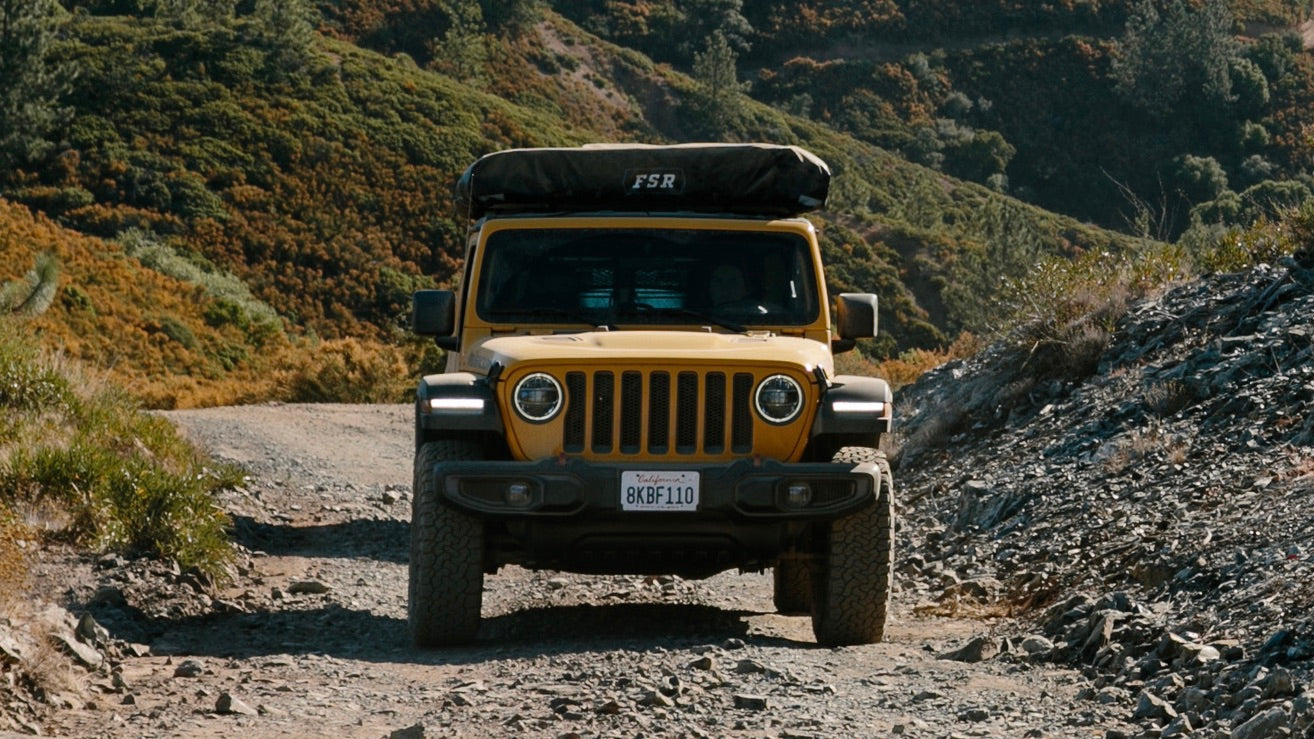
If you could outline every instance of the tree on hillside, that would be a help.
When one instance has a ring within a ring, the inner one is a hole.
[[[280,78],[295,74],[308,64],[319,14],[310,0],[256,0],[251,16],[256,28],[257,40],[269,50],[269,74],[275,78]]]
[[[1213,157],[1200,157],[1188,154],[1177,156],[1172,162],[1170,173],[1171,180],[1181,194],[1191,203],[1199,203],[1215,199],[1228,189],[1228,179],[1225,170]]]
[[[486,23],[488,28],[515,33],[519,33],[539,20],[542,15],[543,8],[540,0],[480,0],[475,9],[481,13],[482,22]],[[456,6],[474,5],[471,3],[457,0]]]
[[[73,77],[72,68],[56,60],[52,53],[57,31],[64,14],[56,0],[0,0],[0,173],[44,155],[54,145],[45,138],[66,117],[66,109],[60,105],[60,99],[68,90]]]
[[[1225,0],[1205,0],[1201,3],[1173,0],[1160,13],[1155,0],[1140,0],[1134,7],[1118,44],[1119,54],[1113,57],[1111,71],[1117,92],[1129,103],[1159,118],[1169,114],[1185,99],[1201,96],[1208,105],[1223,106],[1232,100],[1230,69],[1240,50],[1233,33],[1233,16]]]
[[[735,53],[747,53],[751,48],[750,39],[755,30],[742,14],[743,0],[684,0],[677,3],[685,17],[680,29],[684,39],[681,43],[685,48],[685,54],[693,53],[696,59],[697,53],[692,46],[696,39],[708,37],[713,34],[720,34]]]
[[[155,0],[155,16],[169,19],[186,28],[194,28],[208,24],[229,24],[233,19],[238,0]]]
[[[716,31],[709,37],[704,50],[695,54],[693,69],[693,77],[697,84],[696,99],[696,108],[709,126],[716,133],[724,132],[730,123],[736,118],[744,106],[740,97],[746,86],[737,80],[737,56],[723,33]]]
[[[441,38],[434,39],[431,49],[433,68],[463,82],[477,82],[481,77],[487,61],[487,46],[485,41],[486,27],[480,4],[456,0],[446,2],[444,8],[450,19],[450,25]]]

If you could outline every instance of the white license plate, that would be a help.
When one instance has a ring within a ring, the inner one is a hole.
[[[692,471],[623,471],[621,477],[620,502],[623,511],[697,511],[699,499],[699,473]]]

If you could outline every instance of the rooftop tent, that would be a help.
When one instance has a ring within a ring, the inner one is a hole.
[[[573,148],[539,148],[506,150],[485,155],[468,167],[456,184],[457,207],[476,220],[488,213],[611,211],[634,212],[691,212],[791,216],[819,208],[825,203],[831,171],[821,159],[800,147],[762,144],[709,143],[658,146],[635,144],[596,144]]]

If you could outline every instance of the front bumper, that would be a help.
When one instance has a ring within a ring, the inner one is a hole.
[[[828,520],[847,516],[873,503],[880,484],[880,469],[873,464],[793,463],[743,459],[724,464],[630,464],[596,463],[576,458],[526,462],[504,461],[443,461],[435,469],[438,491],[446,504],[474,516],[487,519],[582,520],[620,516],[628,519],[651,517],[693,520],[707,517],[749,523]],[[626,470],[699,473],[699,497],[697,509],[686,511],[625,511],[621,503],[621,477]],[[807,504],[791,503],[788,489],[805,483],[811,492]]]

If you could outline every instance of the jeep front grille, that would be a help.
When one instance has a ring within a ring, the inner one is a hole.
[[[727,451],[742,455],[752,451],[754,426],[751,406],[754,377],[751,373],[698,372],[626,371],[620,373],[618,393],[616,375],[614,371],[574,372],[565,374],[566,405],[562,448],[567,453],[590,452],[597,455],[648,453],[654,455],[722,455]]]

